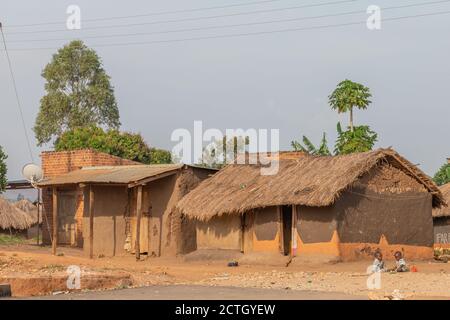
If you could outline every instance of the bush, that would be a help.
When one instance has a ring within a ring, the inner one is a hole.
[[[149,147],[140,134],[136,134],[128,132],[121,132],[117,130],[112,130],[104,131],[102,128],[91,126],[92,127],[80,128],[64,132],[56,141],[54,146],[56,151],[65,151],[81,149],[92,149],[123,158],[147,164],[152,164],[171,163],[171,155],[169,151]]]

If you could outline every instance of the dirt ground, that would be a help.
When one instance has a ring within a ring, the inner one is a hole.
[[[400,273],[381,273],[381,289],[371,290],[367,288],[367,268],[372,261],[364,261],[340,263],[328,263],[310,262],[292,264],[288,267],[281,265],[260,264],[256,265],[240,265],[236,267],[228,267],[225,261],[204,262],[192,261],[186,262],[181,258],[148,258],[136,263],[134,256],[89,259],[83,255],[81,250],[70,248],[58,248],[58,256],[51,255],[50,248],[30,245],[0,246],[0,283],[11,283],[13,296],[55,295],[66,291],[67,267],[73,265],[81,267],[81,290],[92,295],[94,290],[137,288],[152,286],[182,286],[186,288],[213,287],[218,290],[222,288],[246,288],[250,290],[247,299],[251,299],[251,289],[266,289],[274,292],[287,291],[302,293],[314,292],[317,298],[338,295],[349,295],[355,298],[384,299],[398,298],[403,299],[450,299],[450,264],[431,261],[407,261],[412,265],[417,266],[418,272]],[[205,289],[204,299],[215,298]],[[388,266],[392,265],[393,261],[386,261]],[[187,292],[186,299],[191,298]]]

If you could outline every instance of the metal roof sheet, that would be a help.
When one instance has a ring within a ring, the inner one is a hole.
[[[141,165],[119,166],[109,166],[87,167],[64,174],[45,179],[38,184],[38,186],[42,187],[54,185],[61,185],[85,183],[116,184],[125,184],[134,183],[144,179],[175,171],[183,167],[183,164],[162,164],[158,165]]]

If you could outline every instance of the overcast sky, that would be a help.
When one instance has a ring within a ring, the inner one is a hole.
[[[244,0],[99,1],[63,0],[44,1],[2,0],[0,4],[0,19],[3,23],[29,134],[32,140],[35,161],[40,163],[39,152],[51,149],[51,145],[37,148],[32,128],[45,88],[40,73],[58,47],[73,39],[80,38],[97,50],[113,83],[121,115],[122,129],[140,132],[151,146],[172,149],[170,135],[175,128],[193,129],[193,120],[202,120],[205,128],[280,128],[281,149],[289,151],[291,140],[306,135],[317,144],[325,130],[332,147],[336,137],[335,125],[339,121],[347,123],[347,115],[339,115],[328,107],[327,97],[340,81],[347,78],[364,84],[372,90],[373,102],[367,111],[356,111],[355,123],[368,125],[380,135],[377,147],[393,147],[432,176],[450,155],[450,109],[448,96],[450,92],[450,14],[382,22],[382,30],[369,32],[364,22],[368,16],[365,12],[370,3],[384,7],[436,2],[432,0],[388,1],[357,1],[297,9],[272,10],[313,4],[335,2],[339,0],[280,0],[276,1]],[[4,52],[0,50],[0,144],[8,154],[8,178],[13,179],[21,178],[21,167],[30,160]],[[382,17],[387,18],[450,11],[450,2],[382,11]],[[66,9],[71,3],[81,7],[82,27],[80,31],[52,31],[65,29]],[[302,30],[245,36],[154,43],[160,41],[212,37],[223,35],[253,33],[298,28]],[[360,10],[359,14],[253,25],[248,23],[327,15]],[[186,11],[192,9],[245,3],[249,5],[206,10]],[[344,24],[352,22],[363,22],[357,25],[310,29],[316,26]],[[110,17],[135,16],[122,19],[87,21],[82,20]],[[9,26],[49,22],[53,24],[23,27]],[[135,17],[141,15],[176,10],[182,12]],[[205,27],[248,24],[234,27],[209,29]],[[193,28],[204,28],[196,31],[165,32]],[[149,35],[119,36],[134,33],[154,33]],[[140,45],[122,45],[133,42],[148,42]],[[107,44],[121,44],[116,46],[98,46]]]

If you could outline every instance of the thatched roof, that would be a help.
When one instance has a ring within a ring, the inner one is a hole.
[[[9,229],[24,230],[29,228],[34,224],[33,220],[30,215],[18,208],[13,204],[5,199],[0,197],[0,229],[9,230]]]
[[[443,197],[435,183],[419,169],[392,149],[379,149],[369,152],[338,156],[302,156],[295,160],[279,160],[279,172],[275,175],[261,176],[261,165],[241,165],[233,164],[226,167],[210,178],[203,181],[199,186],[184,197],[177,205],[177,209],[189,217],[201,220],[207,220],[217,215],[236,213],[242,213],[252,209],[280,205],[286,205],[327,206],[333,204],[343,191],[372,168],[384,162],[389,164],[403,171],[423,185],[433,196],[433,206],[438,207],[445,204]]]
[[[450,217],[450,183],[448,183],[440,187],[440,189],[446,201],[448,206],[447,207],[435,208],[433,211],[433,217]]]
[[[29,215],[32,219],[34,224],[38,222],[38,215],[37,217],[38,211],[37,206],[35,205],[30,201],[26,199],[24,199],[16,202],[14,202],[14,206],[15,206]],[[40,217],[39,221],[43,222],[42,221],[42,213],[40,213]]]

